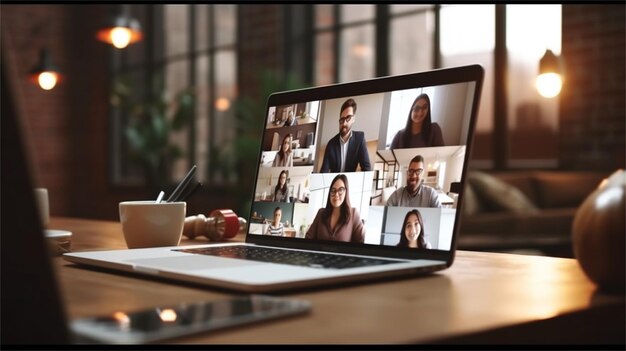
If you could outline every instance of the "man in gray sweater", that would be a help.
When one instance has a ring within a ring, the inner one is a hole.
[[[387,202],[387,206],[418,207],[442,207],[437,192],[434,188],[422,184],[422,180],[424,172],[424,158],[420,155],[416,155],[410,162],[407,171],[407,185],[396,190],[389,198]]]

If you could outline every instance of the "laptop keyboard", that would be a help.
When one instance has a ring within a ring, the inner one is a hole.
[[[265,247],[243,246],[221,246],[217,247],[213,247],[186,249],[174,250],[188,253],[233,258],[265,262],[303,266],[314,268],[327,268],[340,269],[362,267],[398,263],[397,261],[331,254],[269,248]]]

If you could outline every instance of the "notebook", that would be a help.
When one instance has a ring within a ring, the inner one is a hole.
[[[463,193],[451,193],[465,182],[484,73],[480,65],[470,65],[276,93],[268,98],[248,227],[245,242],[238,243],[228,242],[185,246],[67,253],[63,258],[75,263],[247,292],[270,292],[399,276],[416,276],[445,269],[453,264]]]

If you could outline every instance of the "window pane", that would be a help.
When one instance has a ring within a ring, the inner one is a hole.
[[[334,25],[334,16],[333,11],[334,5],[315,5],[315,27],[319,29],[322,28],[326,28],[330,27]]]
[[[220,163],[212,163],[212,167],[219,167],[211,171],[217,175],[213,178],[217,183],[221,183],[225,181],[235,181],[234,177],[228,177],[226,173],[233,170],[235,161],[234,150],[235,126],[236,128],[235,113],[233,103],[236,96],[236,69],[237,65],[235,52],[231,50],[216,52],[215,59],[215,100],[212,105],[216,129],[212,135],[214,139],[212,143],[220,155]]]
[[[493,51],[495,44],[495,21],[494,14],[495,10],[494,5],[454,5],[452,6],[442,6],[441,11],[441,48],[442,54],[447,56],[471,53]]]
[[[164,25],[165,47],[166,52],[165,57],[169,57],[186,53],[188,50],[188,5],[164,5]]]
[[[168,105],[167,113],[168,119],[173,116],[176,98],[178,93],[187,88],[189,83],[188,76],[189,62],[185,60],[168,63],[165,67],[165,98]],[[188,149],[187,136],[190,128],[184,128],[183,130],[170,133],[169,140],[186,153]],[[174,161],[172,173],[174,179],[179,179],[183,177],[188,170],[188,163],[185,157]]]
[[[196,73],[197,77],[195,90],[196,96],[195,128],[194,129],[196,143],[195,145],[197,172],[197,179],[200,181],[206,181],[208,178],[207,173],[208,167],[209,151],[208,146],[210,141],[209,118],[209,88],[208,84],[209,70],[209,56],[205,54],[196,58]]]
[[[507,5],[507,23],[508,77],[508,90],[515,93],[509,94],[508,101],[508,121],[511,158],[510,166],[515,167],[556,167],[558,155],[558,98],[543,98],[537,91],[535,85],[539,62],[546,49],[551,49],[557,56],[561,51],[561,5]],[[533,18],[532,22],[528,23],[528,18]],[[533,143],[527,143],[531,138]]]
[[[201,51],[208,49],[208,36],[209,30],[208,25],[209,25],[208,21],[209,5],[192,5],[194,6],[193,10],[195,18],[195,44],[196,50]]]
[[[326,85],[334,83],[335,64],[334,51],[334,33],[324,33],[316,36],[316,47],[315,54],[316,52],[315,65],[315,84],[319,86],[322,85]]]
[[[215,45],[217,46],[234,44],[236,39],[236,9],[235,5],[213,5],[214,9],[215,35]]]
[[[415,72],[432,68],[434,24],[434,17],[432,12],[391,19],[391,53],[390,57],[391,65],[391,74],[399,74]]]
[[[370,20],[374,19],[375,9],[374,5],[341,5],[341,10],[340,21],[342,24],[346,24],[358,21],[365,20]]]
[[[429,9],[434,7],[433,5],[415,4],[394,4],[390,5],[390,12],[393,14],[398,14],[413,11]]]
[[[493,58],[495,43],[495,10],[494,5],[457,5],[453,6],[442,6],[441,13],[441,37],[442,67],[449,67],[470,64],[480,64],[485,69],[485,73],[474,141],[474,148],[472,152],[472,166],[478,168],[491,167],[493,156],[492,150],[493,116],[494,64]]]
[[[340,65],[340,82],[344,82],[370,78],[374,77],[374,24],[369,24],[351,28],[347,28],[341,32]]]

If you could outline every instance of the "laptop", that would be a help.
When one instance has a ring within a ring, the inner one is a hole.
[[[184,246],[66,253],[63,258],[73,263],[177,280],[245,292],[271,292],[400,276],[417,276],[445,269],[453,263],[460,221],[463,193],[453,194],[449,190],[465,183],[484,72],[480,65],[463,66],[276,93],[268,97],[250,214],[245,242],[229,242]]]

